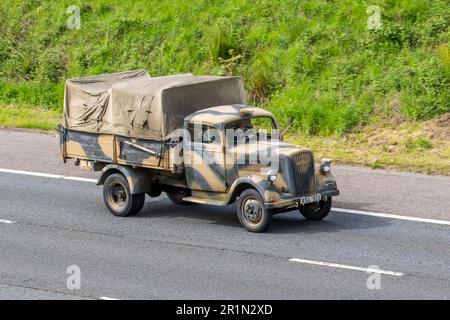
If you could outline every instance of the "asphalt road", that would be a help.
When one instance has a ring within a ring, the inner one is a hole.
[[[363,299],[450,298],[450,226],[361,215],[333,211],[324,222],[307,222],[296,211],[275,216],[269,233],[252,234],[241,228],[232,206],[222,208],[200,205],[176,206],[163,197],[148,199],[142,213],[136,217],[118,218],[109,214],[102,201],[101,189],[92,183],[0,172],[0,299],[97,299],[101,297],[124,299]],[[342,194],[334,207],[365,210],[450,221],[450,178],[419,175],[337,166],[335,171]],[[57,155],[56,138],[48,135],[0,130],[0,168],[93,177],[70,165],[62,165]],[[74,265],[81,269],[80,289],[67,289],[67,268]],[[364,271],[375,266],[386,272],[382,274]],[[420,194],[423,187],[430,193]],[[293,258],[302,260],[293,263]]]

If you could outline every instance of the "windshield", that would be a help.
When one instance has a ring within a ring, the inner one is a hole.
[[[274,121],[271,117],[252,117],[250,118],[246,118],[230,122],[225,126],[227,139],[229,145],[237,145],[242,143],[257,142],[261,141],[262,142],[271,139],[275,129],[277,129],[276,125]]]
[[[254,117],[252,118],[246,118],[230,122],[226,125],[226,129],[235,129],[233,130],[241,129],[245,131],[251,129],[257,132],[262,131],[267,131],[267,133],[271,133],[272,129],[276,129],[275,123],[271,117]]]

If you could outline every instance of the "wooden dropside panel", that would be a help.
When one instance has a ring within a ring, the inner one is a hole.
[[[114,163],[139,167],[167,170],[173,171],[173,166],[170,165],[170,150],[165,148],[164,142],[160,141],[155,141],[118,136],[111,134],[102,134],[90,133],[72,130],[61,130],[60,145],[62,157],[108,163]]]
[[[64,156],[70,158],[74,158],[110,163],[114,162],[114,136],[109,134],[99,134],[70,130],[65,130],[62,142],[65,146],[61,149],[64,150]]]
[[[119,136],[116,136],[117,164],[131,165],[139,167],[143,167],[159,169],[167,169],[167,155],[164,146],[164,142],[160,141],[156,141],[139,139]]]

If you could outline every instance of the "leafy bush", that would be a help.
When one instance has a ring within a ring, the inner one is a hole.
[[[46,109],[62,109],[64,87],[63,84],[43,83],[25,83],[13,84],[0,82],[0,102],[7,104],[12,104],[30,106],[40,106]]]
[[[61,110],[65,78],[146,67],[153,76],[175,73],[220,74],[242,75],[245,81],[250,102],[268,108],[278,116],[284,125],[291,115],[296,119],[296,130],[303,133],[325,135],[345,133],[356,125],[365,123],[381,114],[385,117],[399,113],[404,117],[417,120],[428,119],[450,111],[450,61],[448,48],[450,13],[447,0],[360,1],[354,0],[331,1],[321,0],[295,1],[244,0],[216,1],[192,0],[181,1],[115,0],[98,0],[89,3],[69,0],[51,1],[38,1],[13,0],[0,2],[0,102],[8,104],[20,104]],[[81,11],[81,30],[70,30],[66,28],[67,6],[78,4]],[[381,10],[381,30],[367,30],[367,7],[377,4]],[[389,97],[396,97],[394,105]]]

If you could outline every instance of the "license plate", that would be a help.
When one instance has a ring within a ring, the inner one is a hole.
[[[300,204],[303,205],[309,203],[317,202],[321,200],[321,194],[317,194],[313,196],[311,196],[301,197],[299,200]]]

